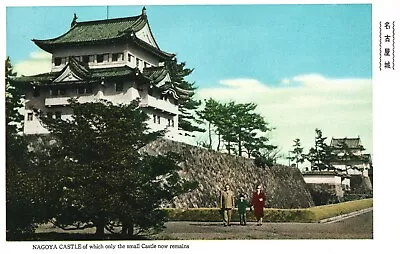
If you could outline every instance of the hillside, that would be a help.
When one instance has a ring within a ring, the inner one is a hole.
[[[230,184],[236,195],[244,193],[249,199],[258,182],[262,184],[267,196],[267,206],[275,208],[302,208],[309,207],[314,205],[310,194],[299,170],[294,168],[281,165],[277,165],[270,168],[263,169],[255,166],[253,160],[241,157],[225,154],[186,144],[163,139],[149,144],[146,148],[147,152],[151,154],[157,154],[171,151],[179,154],[183,157],[183,161],[180,166],[184,169],[179,173],[184,178],[197,181],[199,184],[197,189],[189,193],[180,196],[176,198],[171,206],[179,208],[208,207],[217,207],[220,190],[226,183]]]

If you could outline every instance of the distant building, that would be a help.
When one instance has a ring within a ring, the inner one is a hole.
[[[55,38],[43,40],[32,39],[34,43],[42,49],[52,54],[52,67],[51,72],[30,76],[23,76],[15,79],[25,87],[25,94],[26,102],[25,107],[24,134],[39,134],[48,132],[36,117],[33,110],[38,109],[50,117],[66,119],[73,115],[67,101],[70,97],[75,97],[82,103],[103,99],[116,103],[129,103],[136,99],[140,99],[140,105],[149,116],[149,127],[153,130],[167,129],[166,138],[174,139],[178,133],[178,99],[183,97],[188,98],[190,92],[179,88],[172,83],[169,72],[164,65],[165,61],[173,58],[174,54],[168,53],[160,49],[151,31],[148,21],[145,8],[143,8],[141,15],[123,18],[78,22],[75,14],[70,29],[65,33]]]
[[[370,167],[372,163],[370,154],[364,153],[365,148],[362,146],[360,137],[355,138],[332,138],[331,141],[330,146],[335,154],[337,155],[338,159],[333,162],[333,166],[339,170],[345,172],[350,175],[363,175],[367,178]]]
[[[362,146],[360,137],[355,138],[332,138],[331,140],[330,147],[333,153],[337,155],[337,159],[332,164],[335,168],[335,170],[317,171],[305,171],[302,173],[304,179],[307,184],[326,184],[331,185],[334,189],[337,196],[342,197],[343,195],[343,191],[350,191],[353,187],[351,186],[352,176],[361,176],[368,187],[368,188],[372,190],[372,185],[369,176],[369,171],[372,166],[371,158],[370,154],[364,153],[365,148]]]

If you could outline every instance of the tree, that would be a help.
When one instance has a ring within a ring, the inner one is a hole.
[[[64,229],[82,229],[95,226],[97,238],[103,238],[105,229],[111,232],[116,232],[115,227],[123,225],[124,232],[130,235],[142,234],[154,230],[160,230],[165,220],[165,214],[160,208],[162,204],[170,202],[172,198],[195,187],[194,183],[181,179],[178,174],[178,165],[179,157],[175,154],[170,153],[165,155],[152,156],[146,153],[143,148],[149,143],[155,140],[163,135],[163,131],[151,132],[146,122],[148,116],[138,106],[138,102],[134,101],[130,104],[114,105],[110,102],[104,101],[80,104],[74,100],[69,101],[74,114],[68,119],[52,119],[40,113],[40,119],[50,132],[55,142],[48,152],[37,159],[37,166],[45,164],[43,176],[48,181],[45,185],[47,201],[54,203],[54,224]]]
[[[179,110],[181,114],[179,116],[179,128],[185,131],[192,132],[196,131],[199,132],[205,132],[205,130],[195,125],[196,124],[200,124],[203,122],[195,117],[195,110],[201,105],[201,101],[197,101],[193,99],[194,94],[197,87],[195,87],[195,82],[191,83],[185,80],[186,77],[190,75],[193,71],[193,69],[186,68],[186,63],[184,62],[178,63],[176,58],[166,61],[166,67],[169,72],[172,84],[176,87],[181,96],[180,97],[178,102],[179,104]]]
[[[27,148],[27,142],[25,137],[21,132],[23,128],[23,116],[19,111],[23,106],[23,93],[21,88],[15,85],[13,79],[17,74],[13,70],[10,58],[8,56],[5,62],[5,73],[6,113],[6,218],[7,238],[11,239],[20,234],[32,232],[35,228],[35,224],[43,221],[42,213],[39,208],[40,203],[36,202],[36,195],[35,197],[37,183],[35,173],[30,168],[30,155]]]
[[[212,149],[212,133],[216,134],[218,138],[218,142],[216,150],[220,152],[222,139],[222,134],[226,132],[226,128],[231,125],[229,125],[229,113],[227,108],[225,104],[220,103],[211,98],[207,99],[209,100],[205,100],[205,106],[203,110],[196,112],[200,117],[208,122],[208,137],[209,141],[206,146],[208,149]]]
[[[263,135],[264,133],[272,130],[265,121],[263,117],[253,111],[256,109],[257,105],[253,103],[238,104],[232,101],[228,103],[220,103],[211,98],[206,100],[204,109],[198,112],[199,117],[200,116],[208,122],[209,142],[211,149],[212,139],[212,132],[214,132],[218,137],[217,151],[219,151],[223,140],[228,153],[235,152],[240,156],[245,152],[250,159],[253,152],[262,148],[269,139]]]
[[[332,148],[324,142],[328,138],[322,136],[322,131],[316,128],[315,133],[316,133],[315,140],[315,147],[311,148],[306,156],[306,159],[310,161],[311,165],[311,170],[316,170],[320,171],[325,170],[335,170],[335,167],[331,164],[336,160],[336,156],[333,152]]]
[[[303,153],[303,149],[304,149],[301,145],[300,139],[299,138],[295,138],[297,139],[293,140],[294,144],[293,145],[293,150],[288,152],[293,155],[291,156],[289,156],[290,161],[294,161],[296,164],[296,168],[299,168],[299,163],[303,163],[305,160],[305,156]]]

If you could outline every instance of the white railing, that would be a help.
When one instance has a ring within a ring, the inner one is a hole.
[[[146,96],[143,98],[141,98],[140,103],[139,105],[142,107],[151,107],[159,109],[176,115],[177,113],[178,115],[178,106],[171,103],[167,101],[165,101],[161,99],[157,99],[152,96]]]
[[[71,97],[48,97],[50,98],[45,98],[45,106],[61,106],[70,104],[68,102],[68,101]],[[73,98],[77,98],[79,103],[93,102],[95,100],[95,96],[94,95],[90,95],[86,96],[82,95],[84,96],[77,97],[73,97]]]

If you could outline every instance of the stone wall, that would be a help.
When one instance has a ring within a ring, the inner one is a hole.
[[[183,169],[180,173],[181,176],[187,179],[198,181],[198,188],[191,192],[180,196],[175,199],[170,207],[185,208],[208,207],[217,207],[218,205],[220,191],[226,183],[230,184],[233,190],[237,196],[243,192],[249,199],[258,182],[262,184],[267,197],[267,207],[280,208],[306,208],[314,205],[312,198],[307,188],[303,178],[299,170],[295,168],[279,165],[264,169],[256,167],[253,160],[232,155],[225,154],[186,144],[163,139],[150,144],[145,148],[149,154],[158,154],[170,151],[180,154],[184,159],[180,165]]]

